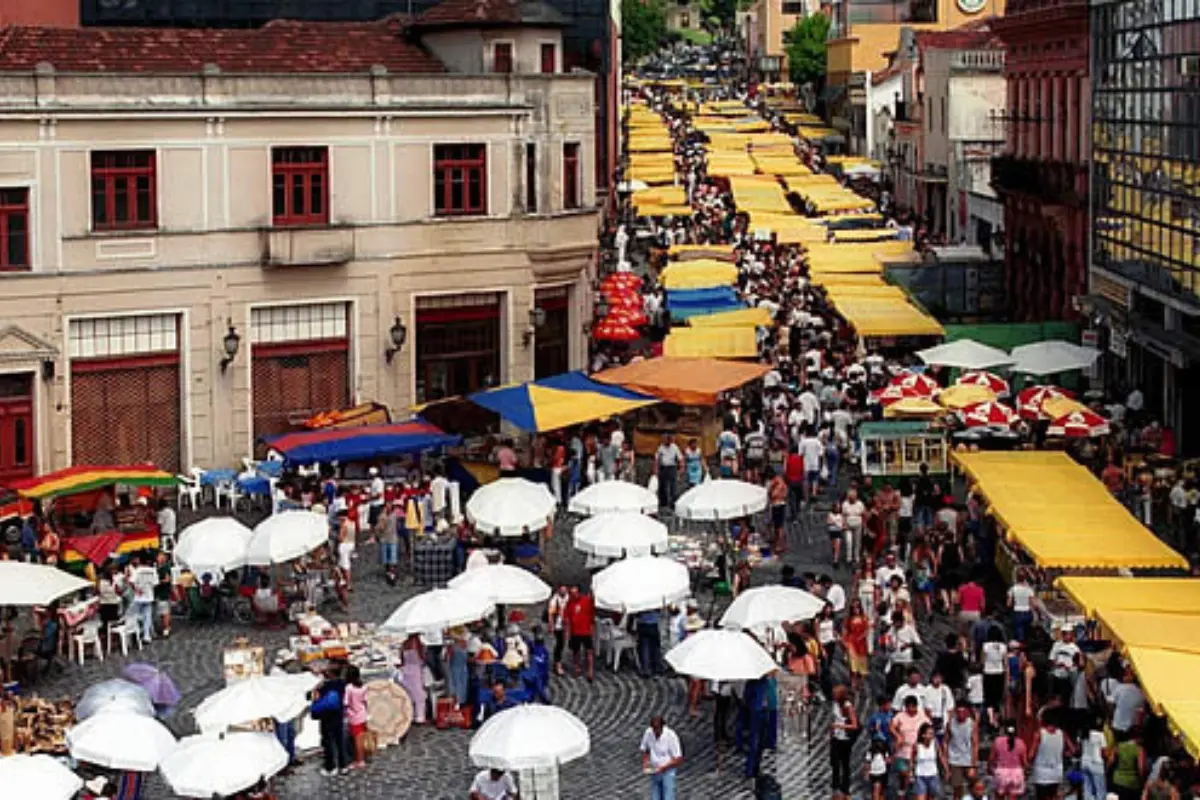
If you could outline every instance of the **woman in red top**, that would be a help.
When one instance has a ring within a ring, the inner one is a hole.
[[[863,605],[859,598],[853,598],[850,602],[848,614],[844,627],[843,640],[846,649],[852,680],[852,689],[858,691],[862,686],[866,677],[869,673],[869,655],[868,642],[870,623],[865,613]]]

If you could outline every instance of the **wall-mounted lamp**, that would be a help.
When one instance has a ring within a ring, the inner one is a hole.
[[[223,338],[222,345],[224,355],[220,362],[220,369],[223,374],[235,358],[239,350],[240,344],[240,336],[229,319],[227,332]]]
[[[546,316],[544,309],[535,307],[530,309],[528,313],[529,319],[529,326],[522,333],[522,344],[527,350],[531,345],[536,335],[537,329],[544,325]]]
[[[403,347],[406,342],[407,336],[407,328],[404,324],[400,316],[396,315],[393,325],[389,328],[389,339],[392,346],[385,350],[385,355],[386,363],[391,364],[395,356]]]
[[[48,382],[54,379],[56,371],[56,363],[54,359],[50,358],[42,360],[41,371],[43,380]]]

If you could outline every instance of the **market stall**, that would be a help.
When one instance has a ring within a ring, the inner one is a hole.
[[[1053,572],[1087,570],[1110,574],[1118,569],[1185,570],[1187,560],[1146,529],[1089,471],[1062,452],[1022,451],[1014,452],[956,452],[951,456],[989,503],[989,514],[996,520],[1010,549],[1009,566],[1030,562]]]
[[[859,425],[859,456],[863,476],[870,486],[877,486],[887,483],[895,485],[904,478],[917,478],[921,465],[928,465],[930,476],[946,476],[949,472],[949,449],[946,429],[928,422],[895,420],[897,421],[866,422]],[[916,403],[929,404],[928,400],[921,398],[911,398],[897,403]]]
[[[151,465],[126,465],[122,466],[81,466],[68,468],[34,478],[15,482],[9,487],[25,498],[40,503],[62,537],[61,561],[66,565],[80,567],[88,561],[98,565],[114,554],[122,558],[143,550],[156,550],[160,543],[155,510],[148,501],[153,490],[172,488],[179,484],[176,477]]]

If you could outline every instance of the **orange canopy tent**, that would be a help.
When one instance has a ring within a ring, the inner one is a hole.
[[[770,369],[769,365],[707,358],[661,357],[628,364],[592,375],[592,379],[602,383],[617,385],[681,405],[713,405],[720,393],[737,388],[766,374]]]

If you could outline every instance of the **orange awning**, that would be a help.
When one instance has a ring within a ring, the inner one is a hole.
[[[611,369],[592,375],[592,379],[603,383],[619,385],[629,389],[658,397],[666,401],[682,405],[713,405],[720,393],[737,388],[766,374],[771,369],[768,365],[708,358],[683,358],[659,357]]]

